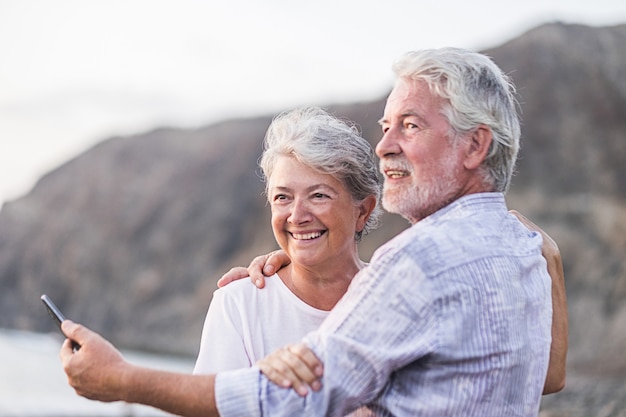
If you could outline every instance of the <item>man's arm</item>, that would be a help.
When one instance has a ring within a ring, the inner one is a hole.
[[[290,264],[291,260],[285,252],[281,250],[277,250],[264,255],[256,256],[247,268],[243,267],[233,267],[219,279],[217,283],[218,287],[222,287],[236,280],[249,277],[254,284],[259,288],[263,288],[265,284],[265,278],[271,276],[281,268]]]
[[[194,375],[155,370],[136,366],[126,361],[118,350],[101,336],[85,327],[67,320],[61,325],[67,337],[60,352],[60,357],[70,385],[83,397],[104,402],[123,401],[152,406],[177,415],[193,417],[198,416],[218,416],[214,393],[215,375]],[[71,340],[78,342],[81,346],[80,350],[73,352]]]
[[[568,322],[567,303],[562,259],[558,246],[554,240],[540,228],[517,211],[510,210],[529,230],[540,232],[543,238],[542,254],[547,262],[547,268],[552,280],[552,300],[553,312],[551,333],[552,338],[548,371],[543,391],[543,395],[559,392],[564,388],[566,380],[566,361],[568,346]]]

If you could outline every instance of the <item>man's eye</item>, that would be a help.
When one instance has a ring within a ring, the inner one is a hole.
[[[315,198],[319,199],[329,197],[325,194],[321,193],[315,193],[314,195],[314,199]]]

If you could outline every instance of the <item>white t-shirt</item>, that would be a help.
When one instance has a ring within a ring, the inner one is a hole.
[[[202,334],[200,349],[193,374],[211,374],[223,371],[249,367],[275,350],[288,344],[298,342],[309,332],[318,328],[329,312],[312,307],[300,299],[287,288],[277,274],[267,278],[265,288],[258,290],[249,279],[242,279],[231,283],[215,291],[206,317]],[[351,417],[372,417],[375,415],[366,407],[362,407],[349,415]]]
[[[329,312],[312,307],[301,300],[288,289],[277,274],[266,279],[265,288],[258,290],[248,278],[233,282],[215,291],[205,320],[199,353],[194,370],[194,374],[204,374],[249,367],[275,350],[288,344],[298,342],[307,333],[318,328]]]

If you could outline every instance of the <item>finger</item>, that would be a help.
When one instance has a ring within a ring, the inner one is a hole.
[[[257,361],[256,365],[260,368],[261,372],[272,382],[284,388],[290,388],[292,385],[292,379],[296,379],[292,374],[291,378],[285,375],[285,369],[287,374],[289,372],[288,368],[285,364],[279,365],[279,358],[271,358],[269,356],[261,360]]]
[[[517,217],[529,230],[539,232],[542,236],[544,243],[542,248],[544,252],[548,252],[550,253],[555,252],[559,252],[558,246],[555,240],[549,235],[541,228],[522,214],[515,210],[510,210],[509,212]]]
[[[80,344],[87,338],[90,331],[82,326],[78,324],[66,319],[61,324],[61,328],[63,332],[67,338]]]
[[[542,234],[542,236],[546,237],[546,236],[551,239],[542,229],[533,222],[519,212],[515,210],[510,210],[509,212],[517,217],[529,230],[538,232]]]
[[[67,372],[67,367],[68,363],[73,356],[74,352],[72,341],[69,339],[65,339],[62,345],[61,349],[59,353],[59,356],[63,365],[63,367]]]
[[[253,260],[248,267],[247,271],[253,283],[259,288],[263,288],[265,285],[265,280],[264,269],[266,265],[266,261],[271,254],[266,255],[258,256]]]
[[[61,327],[64,334],[70,339],[80,344],[81,345],[89,339],[94,337],[97,334],[86,327],[80,324],[79,324],[67,319],[62,322]]]
[[[319,378],[323,376],[323,364],[315,354],[306,344],[302,343],[291,345],[287,349],[302,360],[302,361],[309,369],[315,376]]]
[[[249,276],[248,269],[244,267],[233,267],[218,280],[217,286],[221,288],[232,282]]]
[[[282,354],[282,358],[297,377],[298,381],[301,381],[310,387],[315,391],[319,391],[322,385],[320,379],[323,373],[323,367],[321,362],[309,348],[305,344],[290,345],[286,348],[286,352]]]
[[[286,376],[291,378],[293,388],[301,395],[306,395],[306,387],[311,387],[314,391],[318,391],[322,386],[314,374],[302,361],[298,360],[293,356],[284,358],[290,371]],[[294,377],[289,376],[293,373]]]
[[[517,217],[523,224],[529,228],[529,229],[534,230],[533,226],[536,226],[535,224],[529,221],[526,217],[516,210],[511,209],[513,210],[509,210],[509,212]]]
[[[285,349],[281,349],[257,363],[264,374],[271,381],[282,387],[287,388],[292,387],[299,396],[306,396],[308,393],[308,387],[306,383],[299,378],[285,359],[285,355],[292,355]]]
[[[270,276],[283,267],[289,265],[291,262],[291,260],[287,254],[282,250],[278,250],[269,254],[266,260],[265,265],[263,268],[263,272],[266,276]]]

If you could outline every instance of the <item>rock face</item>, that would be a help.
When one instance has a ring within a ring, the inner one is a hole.
[[[227,121],[196,130],[160,129],[133,137],[116,137],[105,141],[43,177],[29,195],[4,205],[0,215],[0,327],[47,331],[52,327],[38,299],[41,293],[48,293],[69,317],[95,328],[122,347],[195,355],[205,312],[217,279],[232,265],[246,264],[253,256],[275,248],[257,163],[264,134],[272,116],[263,118]],[[512,76],[518,88],[523,119],[523,144],[517,172],[507,201],[543,227],[558,241],[564,258],[570,314],[570,367],[601,372],[626,371],[626,233],[626,25],[600,28],[555,23],[541,26],[487,53]],[[355,121],[372,144],[381,136],[376,123],[385,105],[382,97],[378,101],[330,108],[337,114]],[[386,215],[381,229],[366,237],[360,252],[367,259],[375,248],[408,225],[402,218]]]

